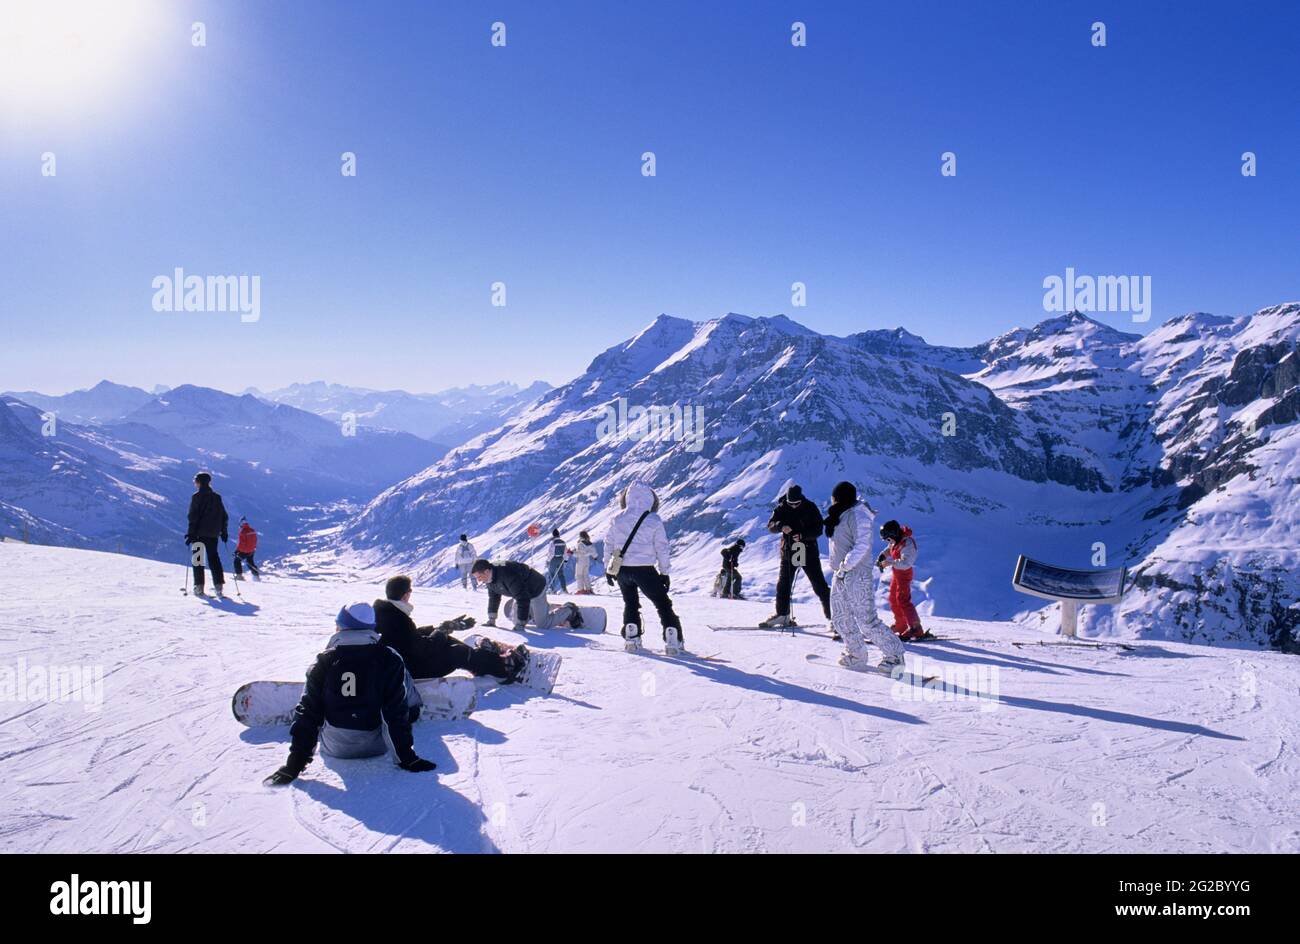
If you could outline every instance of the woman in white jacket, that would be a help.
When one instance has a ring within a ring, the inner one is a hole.
[[[903,665],[903,643],[877,616],[874,599],[874,560],[871,554],[874,531],[874,511],[863,501],[859,500],[855,486],[849,482],[841,482],[833,489],[832,502],[825,518],[825,530],[830,544],[830,564],[834,575],[830,597],[832,627],[843,639],[845,649],[839,664],[857,671],[873,671],[867,659],[866,639],[879,648],[884,658],[876,669],[887,674]]]
[[[572,550],[571,555],[575,562],[575,578],[578,586],[575,594],[584,595],[589,595],[593,593],[590,578],[590,567],[597,554],[588,532],[584,530],[579,533],[579,540]]]
[[[623,490],[620,500],[620,511],[610,526],[605,545],[608,557],[606,567],[607,578],[612,585],[616,579],[610,575],[611,566],[617,569],[617,584],[624,600],[623,632],[626,650],[636,651],[642,648],[641,635],[640,593],[644,593],[656,608],[664,633],[665,651],[670,655],[679,654],[683,648],[681,624],[673,610],[669,592],[669,547],[664,525],[657,513],[658,498],[649,486],[637,481]],[[618,565],[614,561],[626,544],[627,548]]]

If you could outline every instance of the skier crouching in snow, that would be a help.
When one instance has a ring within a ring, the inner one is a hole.
[[[724,547],[721,552],[722,562],[722,567],[718,576],[715,580],[715,590],[712,596],[732,599],[744,599],[741,590],[741,575],[738,569],[738,558],[747,546],[744,538],[738,538],[732,545]]]
[[[505,654],[488,639],[488,646],[472,647],[453,637],[450,632],[471,628],[475,621],[466,615],[434,626],[417,627],[410,615],[414,607],[411,601],[412,583],[409,577],[401,575],[389,578],[385,586],[385,598],[374,603],[375,623],[382,644],[393,649],[402,657],[408,671],[416,679],[441,678],[458,669],[466,670],[477,676],[494,676],[507,685],[517,680],[528,663],[528,651],[522,644]]]
[[[418,756],[413,749],[412,723],[419,715],[421,699],[399,654],[380,642],[371,605],[360,601],[343,607],[336,618],[336,632],[307,673],[306,685],[290,726],[291,745],[287,762],[263,782],[277,787],[294,781],[310,762],[319,740],[322,753],[338,758],[360,758],[388,754],[400,768],[414,773],[435,770],[435,764]]]
[[[460,572],[462,589],[470,587],[477,591],[478,587],[476,582],[472,578],[470,572],[474,562],[477,558],[477,552],[466,534],[461,534],[455,553],[455,564]]]
[[[877,566],[882,570],[891,569],[890,605],[894,618],[893,632],[905,640],[921,639],[926,635],[916,609],[911,600],[911,587],[918,550],[911,528],[902,526],[894,519],[881,526],[880,533],[890,546],[877,557]]]
[[[204,596],[204,562],[212,572],[215,598],[223,598],[224,573],[217,546],[218,536],[223,543],[228,542],[228,516],[220,495],[211,488],[212,475],[205,471],[195,474],[194,481],[196,488],[190,502],[185,543],[191,549],[194,579],[194,594]]]
[[[655,607],[661,622],[666,654],[679,655],[684,648],[681,624],[673,609],[669,593],[669,548],[664,525],[657,512],[659,505],[658,498],[649,486],[637,481],[623,489],[620,500],[621,511],[611,523],[605,546],[610,556],[606,566],[606,579],[611,584],[617,583],[624,602],[623,631],[626,651],[636,652],[642,648],[640,593],[645,593]]]
[[[580,619],[578,608],[572,604],[567,604],[552,612],[546,594],[547,580],[540,573],[522,562],[514,561],[491,562],[480,558],[474,564],[471,572],[475,579],[486,587],[488,594],[488,617],[485,626],[495,626],[502,596],[509,597],[514,601],[513,613],[508,612],[515,630],[520,631],[530,622],[539,629],[569,628],[572,621]]]
[[[245,517],[241,516],[236,549],[233,562],[234,566],[234,579],[242,580],[242,566],[246,564],[255,581],[260,581],[260,573],[255,561],[255,553],[257,545],[257,533],[247,521]]]
[[[835,485],[825,521],[825,530],[830,544],[830,563],[834,575],[830,595],[832,626],[844,642],[845,650],[840,659],[841,666],[857,671],[870,671],[866,647],[868,640],[880,649],[883,657],[878,669],[886,674],[903,665],[904,647],[899,638],[885,626],[876,613],[872,570],[869,561],[874,525],[874,512],[866,502],[859,500],[855,485],[846,481]]]

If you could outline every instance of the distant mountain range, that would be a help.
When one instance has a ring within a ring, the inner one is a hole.
[[[902,330],[824,337],[784,317],[752,318],[734,314],[701,324],[663,315],[632,339],[595,357],[587,371],[373,500],[341,533],[353,561],[441,575],[451,567],[450,548],[462,530],[495,555],[540,556],[542,543],[525,535],[527,525],[604,534],[621,488],[638,477],[657,488],[674,547],[674,587],[705,589],[717,571],[721,541],[744,535],[750,542],[741,567],[753,592],[770,593],[775,575],[775,541],[762,527],[777,496],[794,481],[824,507],[834,482],[851,478],[881,513],[914,526],[922,552],[916,596],[937,614],[981,618],[1019,616],[1034,625],[1050,625],[1056,611],[1010,588],[1011,571],[1020,552],[1069,567],[1130,564],[1134,588],[1121,606],[1085,608],[1084,631],[1255,644],[1286,642],[1300,626],[1297,415],[1300,404],[1300,305],[1288,303],[1236,320],[1196,314],[1170,321],[1143,338],[1074,313],[1010,332],[971,348],[935,347]],[[610,437],[601,422],[622,400],[625,406],[704,409],[703,439],[696,443]]]

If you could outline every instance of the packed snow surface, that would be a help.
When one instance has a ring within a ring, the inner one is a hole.
[[[932,618],[928,628],[953,639],[908,647],[911,668],[946,679],[952,691],[918,690],[806,661],[806,654],[838,655],[810,606],[795,608],[808,627],[798,634],[705,628],[753,624],[770,613],[770,604],[677,595],[689,649],[714,661],[626,655],[617,636],[529,633],[528,645],[565,656],[558,686],[549,698],[510,688],[488,691],[469,720],[416,726],[416,749],[439,765],[435,774],[406,774],[383,760],[316,760],[293,787],[272,789],[260,782],[286,758],[286,729],[243,729],[230,714],[231,694],[252,679],[298,679],[325,641],[341,603],[380,595],[374,583],[282,578],[241,585],[245,600],[216,604],[180,594],[183,568],[107,553],[2,543],[0,555],[0,733],[0,852],[748,851],[1143,852],[1300,852],[1295,803],[1299,783],[1300,659],[1269,651],[1139,642],[1135,651],[1037,646],[1054,640],[1013,624]],[[14,700],[16,675],[73,666],[102,669],[102,703]],[[463,611],[482,618],[486,596],[456,587],[416,589],[416,621],[434,623]],[[610,629],[620,624],[613,596],[584,599],[611,608]],[[647,638],[660,654],[659,627],[650,617]],[[521,639],[508,630],[488,630],[500,639]]]

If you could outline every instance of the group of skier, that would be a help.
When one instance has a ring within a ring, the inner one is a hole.
[[[878,531],[888,546],[871,560],[876,512],[848,481],[836,484],[825,516],[796,483],[780,497],[766,527],[780,539],[774,614],[758,625],[767,629],[796,626],[791,610],[791,590],[798,571],[804,571],[836,638],[846,646],[840,663],[852,669],[868,669],[866,642],[874,643],[883,655],[879,668],[888,671],[902,661],[902,641],[923,638],[926,633],[911,599],[910,587],[918,550],[911,530],[890,519]],[[636,481],[620,493],[620,508],[605,539],[607,581],[618,588],[623,599],[622,635],[630,651],[642,648],[642,595],[655,607],[663,628],[665,651],[675,655],[684,650],[683,630],[671,602],[669,545],[663,523],[658,514],[658,497],[648,485]],[[463,534],[456,558],[458,567],[488,588],[488,625],[496,625],[501,598],[510,597],[507,612],[516,629],[528,624],[543,628],[581,626],[582,610],[576,606],[551,608],[547,591],[568,592],[563,563],[570,556],[577,558],[578,593],[590,591],[590,562],[597,555],[586,530],[581,533],[578,547],[570,551],[556,528],[547,546],[545,575],[520,561],[467,560],[474,547]],[[714,596],[742,599],[739,557],[747,545],[743,537],[722,549],[723,566],[714,585]],[[891,573],[890,603],[894,621],[892,632],[876,614],[873,568]],[[824,532],[829,544],[832,582],[827,582],[818,543]]]
[[[194,476],[195,490],[191,498],[188,514],[185,544],[190,549],[194,583],[193,592],[199,596],[206,596],[205,583],[205,567],[212,572],[213,594],[218,600],[224,597],[225,574],[217,543],[228,544],[228,516],[221,495],[211,487],[212,475],[203,470]],[[246,518],[241,516],[233,560],[234,580],[243,580],[243,567],[247,567],[254,580],[260,580],[261,575],[255,559],[258,535]]]

